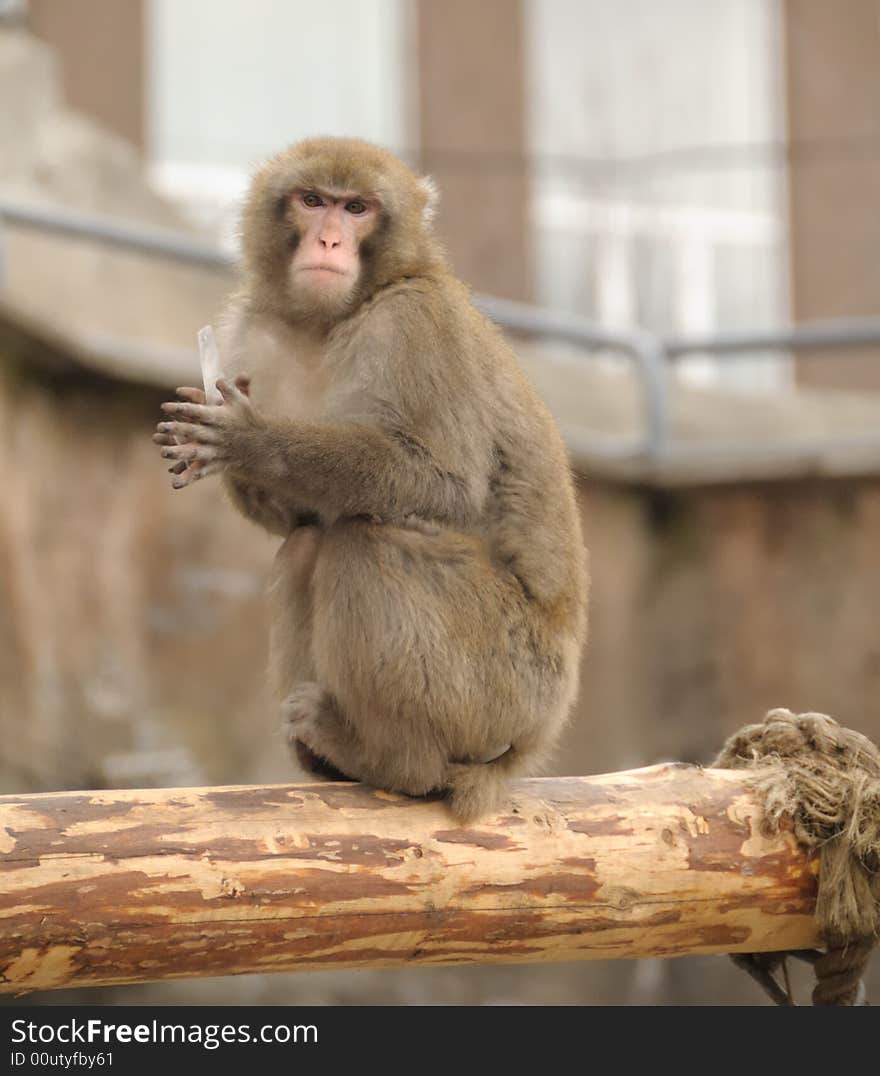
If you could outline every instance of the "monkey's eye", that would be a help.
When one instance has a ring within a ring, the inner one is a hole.
[[[302,201],[304,205],[310,208],[315,208],[324,204],[320,196],[313,192],[307,192],[302,197]]]
[[[345,207],[347,212],[357,215],[361,215],[367,211],[367,205],[362,201],[357,199],[348,202]]]

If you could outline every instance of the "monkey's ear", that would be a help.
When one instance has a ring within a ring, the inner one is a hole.
[[[426,226],[430,226],[433,221],[436,214],[436,209],[439,198],[439,192],[432,178],[428,176],[424,176],[419,179],[419,186],[425,196],[426,201],[422,213],[422,218],[423,222]]]

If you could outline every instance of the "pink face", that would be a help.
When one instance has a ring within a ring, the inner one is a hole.
[[[291,195],[290,213],[300,238],[290,264],[290,280],[295,291],[300,294],[306,293],[318,299],[344,298],[354,289],[360,274],[359,244],[375,230],[379,215],[378,199],[349,192],[314,190],[295,190]]]

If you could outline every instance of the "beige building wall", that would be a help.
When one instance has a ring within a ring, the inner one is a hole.
[[[77,0],[70,2],[55,0],[30,0],[28,5],[29,23],[34,33],[53,48],[60,70],[64,94],[69,107],[86,114],[142,151],[145,144],[145,112],[144,0]]]
[[[786,0],[784,7],[788,121],[792,299],[796,321],[821,318],[880,316],[880,275],[877,262],[880,249],[880,160],[877,150],[880,133],[880,4],[875,0]],[[880,349],[844,354],[832,360],[826,355],[804,356],[799,365],[799,380],[805,384],[880,390]]]
[[[477,290],[509,298],[530,299],[533,285],[529,246],[529,181],[525,151],[526,129],[524,23],[522,0],[417,0],[418,127],[421,167],[433,176],[442,194],[437,223],[456,271]]]

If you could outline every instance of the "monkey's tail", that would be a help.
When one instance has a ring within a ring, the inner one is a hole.
[[[503,801],[505,788],[510,777],[520,768],[522,762],[521,753],[513,745],[496,758],[485,762],[455,762],[448,764],[446,794],[450,809],[459,821],[466,823],[474,821],[479,817],[496,811]]]

